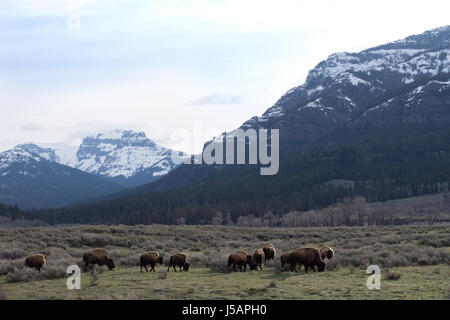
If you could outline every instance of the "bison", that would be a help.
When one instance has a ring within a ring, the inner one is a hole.
[[[320,251],[314,248],[300,248],[292,250],[290,254],[291,262],[291,271],[297,272],[296,267],[297,264],[305,266],[305,272],[308,272],[309,268],[313,269],[317,267],[319,272],[324,271],[326,265],[322,258],[321,259]]]
[[[289,253],[285,253],[280,256],[281,268],[284,270],[286,264],[289,264],[291,267],[291,252],[287,252]]]
[[[334,251],[331,247],[325,246],[321,248],[320,251],[321,258],[324,260],[325,258],[330,259],[334,256]]]
[[[100,266],[106,265],[109,269],[110,270],[114,269],[115,265],[113,259],[108,257],[108,256],[106,251],[102,249],[94,249],[96,250],[89,251],[85,253],[84,253],[83,257],[84,267],[84,271],[87,272],[91,267],[91,266],[96,264]]]
[[[253,253],[251,261],[251,265],[250,269],[253,270],[258,270],[258,266],[262,271],[262,264],[265,264],[265,254],[263,250],[263,249],[260,248],[256,250]]]
[[[25,259],[25,266],[28,267],[37,269],[39,272],[42,268],[44,264],[45,265],[47,257],[43,254],[32,254]]]
[[[265,256],[265,260],[273,260],[275,258],[276,254],[276,250],[273,244],[269,244],[269,245],[263,248],[263,249]]]
[[[144,267],[147,272],[149,272],[147,268],[147,264],[151,266],[150,273],[153,269],[156,273],[155,266],[158,262],[161,265],[163,262],[163,257],[161,257],[157,251],[149,251],[142,254],[141,253],[140,260],[140,267],[141,273],[143,272],[142,268]]]
[[[239,250],[241,251],[237,251],[230,254],[228,260],[228,273],[230,270],[230,266],[233,265],[233,269],[235,273],[236,271],[236,265],[239,266],[240,271],[246,271],[247,263],[250,267],[251,265],[251,260],[252,256],[250,255],[245,251]],[[242,267],[244,267],[244,270],[242,270]]]
[[[166,271],[169,271],[170,267],[174,267],[173,268],[176,273],[176,269],[175,266],[177,266],[180,268],[180,272],[182,272],[182,266],[185,271],[188,271],[189,269],[190,264],[187,262],[187,258],[186,254],[182,253],[176,253],[170,257],[168,270]]]

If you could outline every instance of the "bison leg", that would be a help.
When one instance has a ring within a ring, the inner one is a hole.
[[[261,272],[262,270],[262,264],[259,265]]]
[[[150,273],[153,269],[154,272],[156,272],[155,268],[155,264],[151,264],[151,266]]]
[[[175,263],[173,266],[174,271],[177,272],[176,270]]]
[[[237,272],[236,267],[236,265],[233,261],[233,268],[234,272]]]
[[[169,272],[171,265],[169,263],[169,268],[168,266],[167,272]]]

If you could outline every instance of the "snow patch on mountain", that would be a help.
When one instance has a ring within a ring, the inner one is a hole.
[[[27,163],[33,160],[38,162],[42,159],[39,155],[32,153],[25,149],[19,146],[17,146],[12,149],[0,153],[0,170],[4,170],[9,168],[15,163],[21,162],[22,163]]]
[[[311,102],[310,102],[303,106],[298,108],[299,111],[303,109],[307,109],[310,108],[315,109],[319,109],[322,111],[326,109],[331,110],[335,109],[334,108],[325,106],[323,103],[323,99],[321,98],[319,98],[315,100]]]
[[[364,85],[370,85],[370,82],[363,80],[353,75],[352,73],[348,72],[342,72],[335,80],[335,82],[338,83],[350,82],[353,86]]]
[[[135,132],[131,130],[114,130],[114,131],[91,136],[84,139],[77,153],[77,163],[75,167],[83,171],[100,175],[112,178],[120,176],[129,178],[145,170],[153,169],[153,176],[160,176],[166,174],[171,170],[177,166],[171,159],[172,150],[159,146],[151,140],[146,137],[145,133],[141,132]]]

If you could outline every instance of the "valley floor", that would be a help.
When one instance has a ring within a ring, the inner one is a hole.
[[[289,272],[275,274],[273,267],[268,266],[261,272],[254,271],[242,273],[216,273],[204,268],[197,268],[181,273],[169,272],[164,280],[162,271],[141,274],[138,267],[121,267],[113,271],[103,271],[94,286],[90,281],[90,274],[82,273],[82,290],[67,290],[66,279],[45,280],[17,283],[6,283],[4,275],[0,279],[0,287],[5,293],[8,299],[449,299],[449,291],[450,265],[438,265],[422,267],[402,267],[389,269],[391,273],[399,274],[400,278],[396,280],[387,280],[382,277],[380,290],[369,290],[366,286],[367,275],[363,269],[341,268],[337,270],[320,273],[309,272],[305,274],[303,270],[297,274]]]
[[[40,227],[0,229],[0,298],[13,299],[444,299],[450,296],[450,224],[429,226],[346,227],[326,228],[262,228],[214,226],[168,226],[164,225]],[[279,256],[283,253],[298,247],[312,247],[319,248],[325,245],[333,247],[336,255],[327,263],[327,272],[281,272]],[[93,279],[90,273],[82,273],[81,290],[68,290],[66,286],[66,268],[70,265],[82,265],[83,253],[94,248],[104,248],[115,261],[116,268],[111,272],[97,267],[98,279]],[[227,273],[228,254],[236,250],[245,250],[250,253],[272,242],[277,250],[277,259],[269,261],[262,272]],[[157,250],[164,258],[164,265],[156,265],[157,273],[139,273],[139,254],[149,250]],[[185,252],[191,265],[188,272],[166,272],[169,256],[176,252]],[[366,268],[370,265],[378,265],[381,269],[381,290],[368,290],[366,284],[367,279]],[[44,253],[47,257],[46,267],[40,272],[24,267],[24,260],[30,253]]]

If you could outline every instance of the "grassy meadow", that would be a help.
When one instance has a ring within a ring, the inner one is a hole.
[[[450,225],[418,226],[307,228],[254,228],[215,226],[173,226],[151,225],[147,226],[101,226],[41,227],[0,229],[0,299],[337,299],[447,299],[450,295]],[[227,273],[227,258],[229,253],[237,249],[243,249],[249,252],[272,242],[280,254],[301,246],[320,247],[327,244],[334,248],[336,256],[328,263],[326,272],[321,273],[300,271],[296,273],[281,270],[278,259],[268,262],[263,271]],[[72,264],[81,264],[83,252],[93,248],[105,248],[117,264],[113,271],[97,267],[94,273],[82,273],[82,290],[67,290],[65,269]],[[138,266],[140,253],[149,250],[157,250],[167,258],[172,253],[181,251],[188,254],[191,265],[189,272],[168,272],[165,265],[156,265],[157,272],[141,274]],[[366,286],[366,267],[372,264],[379,265],[382,271],[381,290],[369,290]],[[24,259],[29,253],[45,253],[48,258],[45,270],[38,272],[24,267]]]

